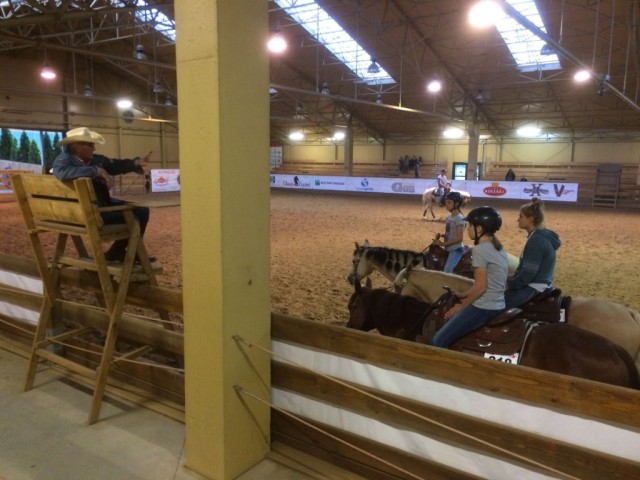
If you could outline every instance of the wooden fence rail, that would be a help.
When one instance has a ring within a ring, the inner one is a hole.
[[[495,478],[457,464],[454,457],[431,454],[431,449],[446,448],[461,452],[461,456],[476,456],[515,471],[513,478],[525,470],[536,476],[593,480],[640,478],[640,392],[517,366],[510,366],[463,354],[279,314],[272,313],[272,332],[272,439],[350,470],[368,479],[458,479]],[[116,380],[146,391],[147,399],[177,403],[177,411],[184,403],[184,379],[182,375],[146,367],[122,364],[115,373]],[[125,315],[121,327],[121,339],[152,345],[170,354],[182,355],[182,334],[162,328],[139,316]],[[477,413],[426,401],[427,393],[440,396],[440,389],[414,396],[398,393],[408,377],[429,382],[430,388],[453,388],[455,398],[469,394],[479,396]],[[563,424],[546,426],[563,435],[545,435],[513,423],[522,413],[523,419],[540,414],[539,423],[549,423],[547,417],[571,418],[571,428],[579,429],[586,423],[602,436],[586,446],[570,437],[564,438]],[[151,306],[177,313],[182,311],[181,292],[157,287],[134,287],[126,300],[140,306]],[[426,454],[405,446],[390,444],[383,434],[365,434],[351,427],[347,416],[369,419],[365,423],[392,429],[420,446],[429,445]],[[98,329],[105,321],[92,307],[64,300],[58,304],[65,318],[80,319]],[[40,306],[41,295],[0,283],[0,300],[36,310]],[[343,378],[340,365],[327,374],[315,356],[328,357],[357,365],[356,372],[366,372],[362,379]],[[30,259],[0,254],[0,269],[32,276],[36,268]],[[489,404],[506,401],[516,406],[511,415],[496,407],[512,423],[499,421],[483,413]],[[312,366],[289,362],[282,352],[298,348]],[[296,396],[292,404],[303,410],[295,413],[306,423],[293,419],[282,405],[290,395]],[[23,328],[11,330],[3,320],[0,337],[28,337]],[[89,276],[66,272],[65,283],[92,282]],[[627,454],[616,454],[609,445],[624,440],[627,444]],[[379,369],[401,378],[389,384],[377,377]],[[307,402],[314,403],[321,413],[320,418],[304,411]],[[324,420],[339,411],[337,424]],[[347,442],[351,447],[341,444],[338,439]]]
[[[413,415],[373,400],[365,393],[370,393],[459,431],[470,433],[487,443],[538,461],[545,465],[580,479],[623,478],[640,477],[640,392],[523,367],[511,366],[463,354],[282,315],[274,314],[272,318],[272,339],[328,355],[343,356],[378,367],[412,375],[528,405],[533,405],[568,415],[616,424],[635,433],[638,448],[636,458],[623,458],[485,420],[387,393],[384,389],[358,386],[364,393],[329,381],[326,376],[301,369],[274,358],[272,388],[285,390],[381,422],[439,440],[450,445],[492,456],[527,469],[549,474],[537,466],[528,466],[516,458],[512,458],[442,427],[417,418]],[[278,414],[274,418],[272,430],[275,438],[354,470],[367,478],[412,478],[358,454],[358,462],[353,460],[352,453],[320,447],[319,434]],[[443,474],[441,465],[432,470],[434,462],[389,448],[391,457],[421,478],[475,478],[453,468]],[[343,435],[362,448],[369,449],[371,440],[364,440],[348,432]],[[379,475],[371,476],[374,469]]]

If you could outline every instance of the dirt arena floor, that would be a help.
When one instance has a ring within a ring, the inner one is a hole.
[[[274,311],[332,324],[345,324],[348,316],[346,305],[353,288],[345,281],[349,271],[355,242],[362,243],[366,238],[371,245],[419,251],[426,247],[437,232],[443,232],[446,211],[438,208],[439,221],[422,221],[419,197],[376,197],[288,191],[273,191],[271,195],[271,249],[272,307]],[[640,210],[612,210],[550,202],[546,204],[547,227],[558,232],[562,241],[556,267],[555,284],[568,295],[606,298],[640,311],[640,290],[637,285],[640,272],[640,254],[635,251],[640,235]],[[149,252],[157,256],[163,267],[163,274],[158,278],[160,285],[178,288],[182,287],[180,216],[180,207],[153,208],[145,240]],[[4,253],[31,256],[31,249],[16,203],[3,201],[0,205],[2,224],[0,250]],[[518,229],[516,222],[520,201],[473,200],[471,206],[490,205],[499,209],[503,217],[503,226],[498,235],[509,253],[519,256],[526,238],[525,232]],[[372,277],[375,286],[386,286],[390,283],[376,272]]]

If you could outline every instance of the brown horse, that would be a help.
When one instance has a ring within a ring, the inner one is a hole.
[[[564,323],[548,323],[529,329],[525,344],[520,353],[520,365],[630,388],[640,389],[640,377],[631,356],[622,348],[601,336]],[[350,313],[348,327],[366,331],[377,329],[381,334],[411,341],[422,341],[430,335],[429,322],[437,322],[432,331],[437,331],[444,321],[441,315],[455,299],[448,292],[432,305],[409,297],[396,294],[387,290],[362,287],[357,283],[348,305]],[[518,309],[513,309],[501,319],[493,319],[498,321],[500,330],[504,331],[509,320],[515,321],[518,329],[524,325]],[[483,331],[487,326],[468,334],[474,338],[472,343],[487,347],[475,339],[491,334]],[[471,343],[459,340],[451,348],[471,353],[474,349],[464,348]],[[491,349],[485,348],[484,352],[491,354]],[[511,316],[516,320],[506,318]]]
[[[604,299],[589,297],[573,297],[567,316],[567,323],[579,328],[602,336],[625,349],[635,360],[636,367],[640,370],[640,313],[623,305]],[[446,285],[457,291],[465,291],[473,285],[473,280],[457,275],[431,270],[404,269],[396,279],[396,292],[400,292],[404,295],[411,296],[430,303],[434,302],[442,295],[442,287]]]

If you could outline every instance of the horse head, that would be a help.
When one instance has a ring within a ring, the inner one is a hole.
[[[368,331],[376,327],[369,324],[370,317],[368,310],[369,304],[367,298],[371,291],[371,280],[367,278],[366,290],[361,286],[359,281],[354,282],[354,292],[351,296],[348,303],[349,317],[347,327],[365,331]]]
[[[359,283],[361,279],[372,273],[373,269],[368,263],[362,261],[365,256],[366,249],[369,249],[369,242],[365,239],[364,244],[360,246],[356,241],[355,244],[355,249],[353,253],[352,264],[352,269],[347,277],[347,281],[352,285]]]

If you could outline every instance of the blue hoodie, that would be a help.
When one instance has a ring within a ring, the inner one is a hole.
[[[520,258],[519,264],[513,276],[508,282],[508,288],[512,290],[523,288],[533,283],[537,283],[550,285],[553,280],[553,276],[556,260],[556,250],[560,247],[561,243],[559,236],[554,232],[547,229],[543,228],[534,230],[530,233]]]

